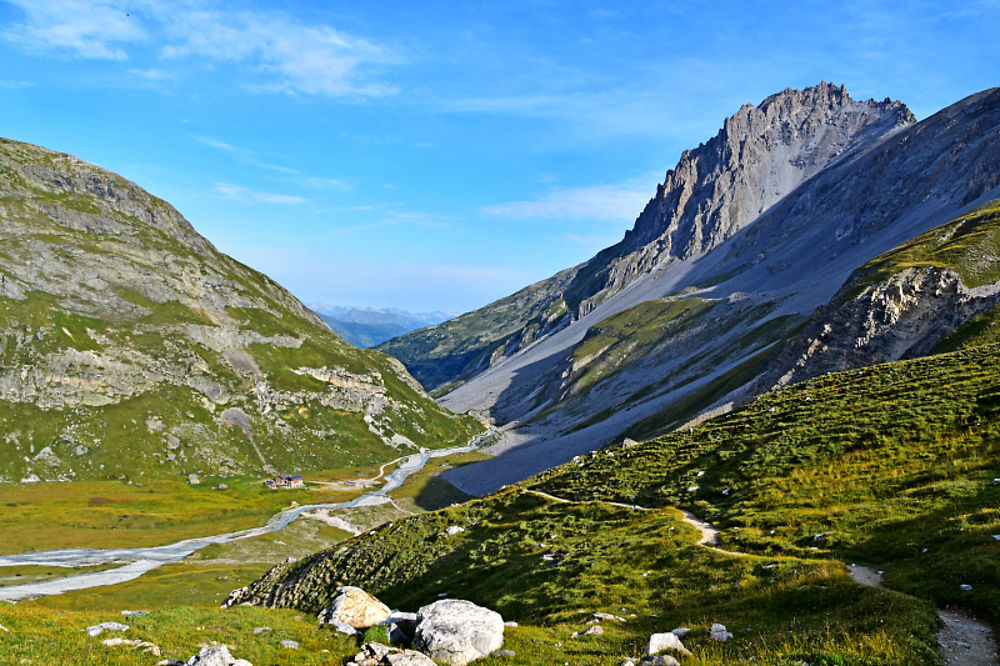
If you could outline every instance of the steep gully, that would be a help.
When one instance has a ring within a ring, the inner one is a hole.
[[[64,567],[96,566],[102,564],[124,562],[124,566],[114,569],[71,576],[47,581],[0,588],[0,600],[15,602],[20,600],[121,583],[133,580],[163,565],[178,562],[208,545],[228,543],[282,530],[304,513],[322,509],[346,509],[379,505],[392,502],[388,493],[402,485],[407,478],[423,469],[431,459],[473,451],[495,431],[491,430],[476,437],[464,446],[416,453],[402,459],[400,466],[391,473],[381,487],[346,502],[304,505],[285,509],[274,515],[264,526],[216,535],[184,540],[171,544],[147,548],[125,548],[109,549],[77,548],[40,551],[0,556],[0,567],[30,565]]]

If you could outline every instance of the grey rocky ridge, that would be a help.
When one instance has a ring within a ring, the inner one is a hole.
[[[407,451],[465,441],[480,426],[435,404],[394,358],[348,346],[293,296],[265,276],[219,252],[172,207],[123,178],[75,158],[20,142],[0,141],[0,360],[0,407],[2,478],[9,482],[179,475],[189,477],[330,468],[394,458]]]
[[[852,100],[845,88],[826,83],[803,90],[788,89],[765,99],[758,107],[747,104],[726,121],[717,135],[694,150],[684,151],[677,165],[671,169],[622,241],[604,250],[590,260],[502,300],[429,329],[405,335],[382,348],[400,358],[428,388],[472,376],[581,317],[649,271],[671,259],[683,259],[706,252],[727,239],[837,157],[865,145],[894,129],[915,122],[912,114],[902,103]]]
[[[395,354],[453,410],[489,413],[503,428],[503,438],[490,450],[497,458],[448,472],[445,478],[467,492],[484,493],[624,437],[640,438],[677,427],[767,369],[782,340],[795,333],[817,307],[829,301],[853,271],[880,254],[1000,196],[999,90],[993,89],[970,96],[918,123],[898,102],[855,101],[841,87],[823,84],[803,91],[788,90],[768,98],[758,107],[743,106],[706,145],[685,153],[623,239],[589,261],[480,310],[391,341],[382,348]],[[442,375],[427,375],[425,366]]]

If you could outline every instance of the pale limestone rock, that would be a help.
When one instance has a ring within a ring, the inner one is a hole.
[[[345,624],[357,629],[367,628],[382,623],[390,616],[390,608],[360,588],[352,586],[343,586],[338,589],[338,594],[330,605],[320,613],[318,618],[321,623],[328,624]]]

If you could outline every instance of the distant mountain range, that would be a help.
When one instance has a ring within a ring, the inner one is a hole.
[[[623,240],[587,261],[478,310],[389,341],[379,348],[398,357],[450,409],[488,413],[505,430],[491,460],[448,471],[445,478],[471,494],[487,492],[624,437],[639,439],[681,427],[709,408],[725,410],[766,390],[825,372],[926,353],[952,332],[991,312],[997,257],[988,202],[1000,197],[1000,88],[971,95],[919,123],[901,102],[852,99],[844,88],[825,83],[805,90],[787,90],[739,110],[710,141],[682,154]],[[867,262],[897,247],[882,263],[910,272],[873,269]]]
[[[440,312],[413,313],[397,308],[388,308],[382,309],[336,306],[321,304],[311,304],[312,309],[339,335],[347,342],[358,347],[368,348],[377,346],[393,338],[418,329],[439,324],[455,316],[455,313]]]

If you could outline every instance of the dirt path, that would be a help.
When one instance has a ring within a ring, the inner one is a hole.
[[[581,504],[600,503],[633,510],[648,511],[651,509],[637,505],[601,500],[592,500],[586,501],[572,500],[555,496],[544,492],[533,489],[525,489],[525,492],[554,501],[558,503]]]
[[[946,666],[1000,666],[1000,658],[991,630],[988,626],[972,617],[958,611],[937,609],[937,614],[944,625],[938,634],[939,653],[942,663]],[[851,564],[848,568],[848,572],[852,579],[859,584],[874,587],[882,587],[882,572],[861,565]]]

